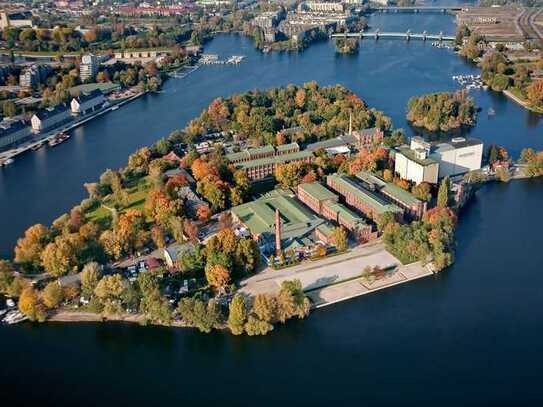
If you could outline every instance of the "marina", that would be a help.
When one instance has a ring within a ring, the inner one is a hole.
[[[202,54],[201,59],[200,57],[199,63],[205,65],[212,65],[231,64],[236,65],[241,63],[245,57],[240,55],[233,55],[225,59],[219,59],[219,56],[216,54]]]
[[[467,74],[465,75],[453,75],[451,78],[463,87],[468,90],[473,89],[486,89],[486,88],[482,80],[480,75]]]

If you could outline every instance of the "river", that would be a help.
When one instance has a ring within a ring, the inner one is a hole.
[[[538,330],[543,314],[543,253],[537,231],[543,229],[543,219],[539,215],[543,194],[542,181],[518,181],[485,186],[463,213],[457,235],[458,247],[456,263],[442,274],[316,311],[305,321],[295,321],[263,338],[235,337],[222,333],[203,335],[191,330],[143,327],[121,324],[53,324],[0,327],[0,341],[3,351],[0,385],[12,395],[19,394],[25,405],[45,399],[60,405],[96,405],[102,403],[123,405],[172,404],[202,405],[223,400],[225,405],[330,404],[415,404],[463,405],[510,404],[537,400],[543,349]],[[14,242],[27,226],[37,222],[48,223],[85,196],[82,183],[96,180],[105,169],[123,166],[129,153],[183,126],[214,98],[241,91],[315,80],[323,85],[339,83],[353,90],[369,104],[391,116],[396,127],[407,127],[404,108],[411,95],[459,88],[450,76],[478,71],[448,50],[438,49],[420,41],[364,41],[357,56],[335,56],[332,42],[317,43],[301,54],[260,54],[241,36],[220,35],[207,46],[205,51],[225,56],[240,54],[248,56],[240,66],[205,66],[185,79],[168,81],[161,94],[149,95],[76,130],[71,140],[54,149],[44,149],[19,158],[12,166],[0,172],[0,256],[10,256]],[[541,117],[530,113],[499,94],[475,90],[471,93],[483,110],[471,135],[504,146],[515,155],[526,146],[543,149]],[[391,31],[403,30],[454,33],[452,17],[441,14],[389,14],[370,17],[370,27]],[[496,110],[495,117],[485,114],[490,106]],[[22,390],[31,382],[31,391]]]

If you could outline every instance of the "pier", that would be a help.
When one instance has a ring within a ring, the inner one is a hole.
[[[445,35],[441,32],[437,34],[430,34],[425,31],[421,33],[414,33],[409,30],[405,32],[381,32],[377,30],[372,32],[362,32],[340,33],[332,34],[330,38],[356,38],[360,39],[369,38],[377,40],[380,39],[402,39],[409,40],[413,39],[441,41],[455,41],[456,37],[449,35]]]

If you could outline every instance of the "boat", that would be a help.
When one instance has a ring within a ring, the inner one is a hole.
[[[7,166],[13,163],[14,161],[14,159],[13,158],[9,158],[5,160],[2,163],[3,166]]]
[[[56,135],[51,139],[48,142],[48,143],[50,147],[54,147],[62,143],[71,137],[69,134],[63,132]]]
[[[496,113],[495,111],[491,106],[488,110],[488,115],[491,116],[495,115]]]
[[[33,151],[37,151],[41,149],[43,146],[44,148],[45,142],[40,142],[42,143],[39,143],[35,145],[30,149]]]
[[[111,111],[115,111],[116,110],[120,108],[118,107],[120,106],[116,105],[112,107],[111,110]]]

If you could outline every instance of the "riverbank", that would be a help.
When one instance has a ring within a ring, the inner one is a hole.
[[[514,94],[510,91],[509,90],[505,90],[504,89],[503,94],[512,100],[526,109],[535,113],[543,114],[543,109],[531,106],[529,103]]]

